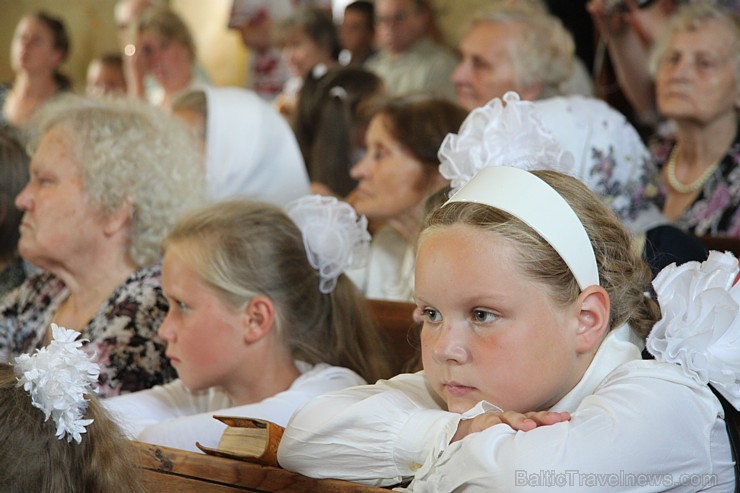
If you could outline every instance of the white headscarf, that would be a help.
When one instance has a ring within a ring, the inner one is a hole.
[[[309,182],[307,172],[295,137],[289,125],[281,115],[252,91],[233,87],[208,87],[204,89],[207,101],[206,146],[206,164],[207,198],[211,201],[240,197],[260,199],[280,206],[309,193]]]

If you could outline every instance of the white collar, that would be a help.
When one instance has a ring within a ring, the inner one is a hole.
[[[592,394],[601,382],[617,367],[629,361],[641,359],[641,352],[643,345],[637,335],[625,324],[609,333],[602,343],[585,373],[577,385],[549,410],[563,412],[561,411],[573,412],[587,396]]]

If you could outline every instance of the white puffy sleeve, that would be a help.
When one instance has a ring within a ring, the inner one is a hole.
[[[706,386],[696,385],[681,375],[677,367],[636,361],[614,372],[594,394],[585,398],[573,413],[571,421],[536,428],[527,432],[518,432],[505,425],[500,424],[451,444],[438,457],[432,457],[416,474],[409,491],[420,492],[463,491],[467,493],[565,491],[572,493],[596,491],[625,491],[640,492],[671,491],[687,493],[701,491],[734,491],[734,471],[721,408]]]
[[[446,447],[456,430],[461,415],[444,411],[426,386],[423,371],[415,374],[405,374],[371,385],[355,387],[323,395],[309,402],[292,417],[281,442],[278,454],[279,462],[284,468],[317,478],[336,478],[383,486],[397,484],[413,476],[419,468]]]
[[[179,378],[172,382],[145,390],[100,400],[128,437],[135,438],[147,427],[164,421],[203,412],[211,408],[227,407],[229,401],[228,397],[219,389],[212,389],[200,392],[191,392]]]

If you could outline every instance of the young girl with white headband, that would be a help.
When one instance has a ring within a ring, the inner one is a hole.
[[[445,204],[428,216],[418,242],[415,285],[416,315],[420,320],[423,371],[318,397],[299,410],[291,420],[280,445],[278,458],[282,467],[315,477],[333,477],[386,486],[411,481],[407,491],[443,492],[538,491],[731,491],[734,486],[733,462],[722,406],[706,384],[710,381],[739,404],[737,355],[739,287],[729,296],[721,327],[711,316],[692,315],[692,323],[682,327],[680,321],[704,289],[701,282],[690,285],[696,277],[706,276],[726,296],[738,264],[730,255],[730,270],[717,275],[717,257],[706,273],[691,263],[688,278],[670,273],[655,283],[667,309],[649,347],[658,360],[641,360],[645,338],[661,314],[650,295],[650,271],[630,247],[631,238],[616,216],[580,181],[555,171],[532,171],[502,166],[482,169]],[[677,349],[686,334],[701,335],[684,348]],[[699,308],[706,315],[710,300]]]
[[[362,297],[342,271],[365,260],[369,239],[365,217],[359,217],[349,205],[328,197],[308,196],[289,204],[287,215],[275,206],[257,202],[238,201],[215,203],[183,219],[164,242],[163,289],[171,308],[158,332],[167,343],[167,353],[180,378],[170,384],[105,401],[106,406],[118,416],[125,430],[141,441],[196,451],[196,441],[207,447],[216,447],[225,427],[213,414],[265,419],[284,426],[295,409],[316,395],[389,376],[380,339]]]

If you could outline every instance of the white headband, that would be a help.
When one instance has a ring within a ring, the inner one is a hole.
[[[504,211],[518,218],[535,230],[554,248],[571,270],[581,290],[589,286],[600,284],[596,260],[592,245],[580,220],[562,196],[541,179],[527,171],[518,168],[503,166],[495,166],[482,169],[466,184],[448,200],[447,204],[454,202],[468,202],[484,204]]]

